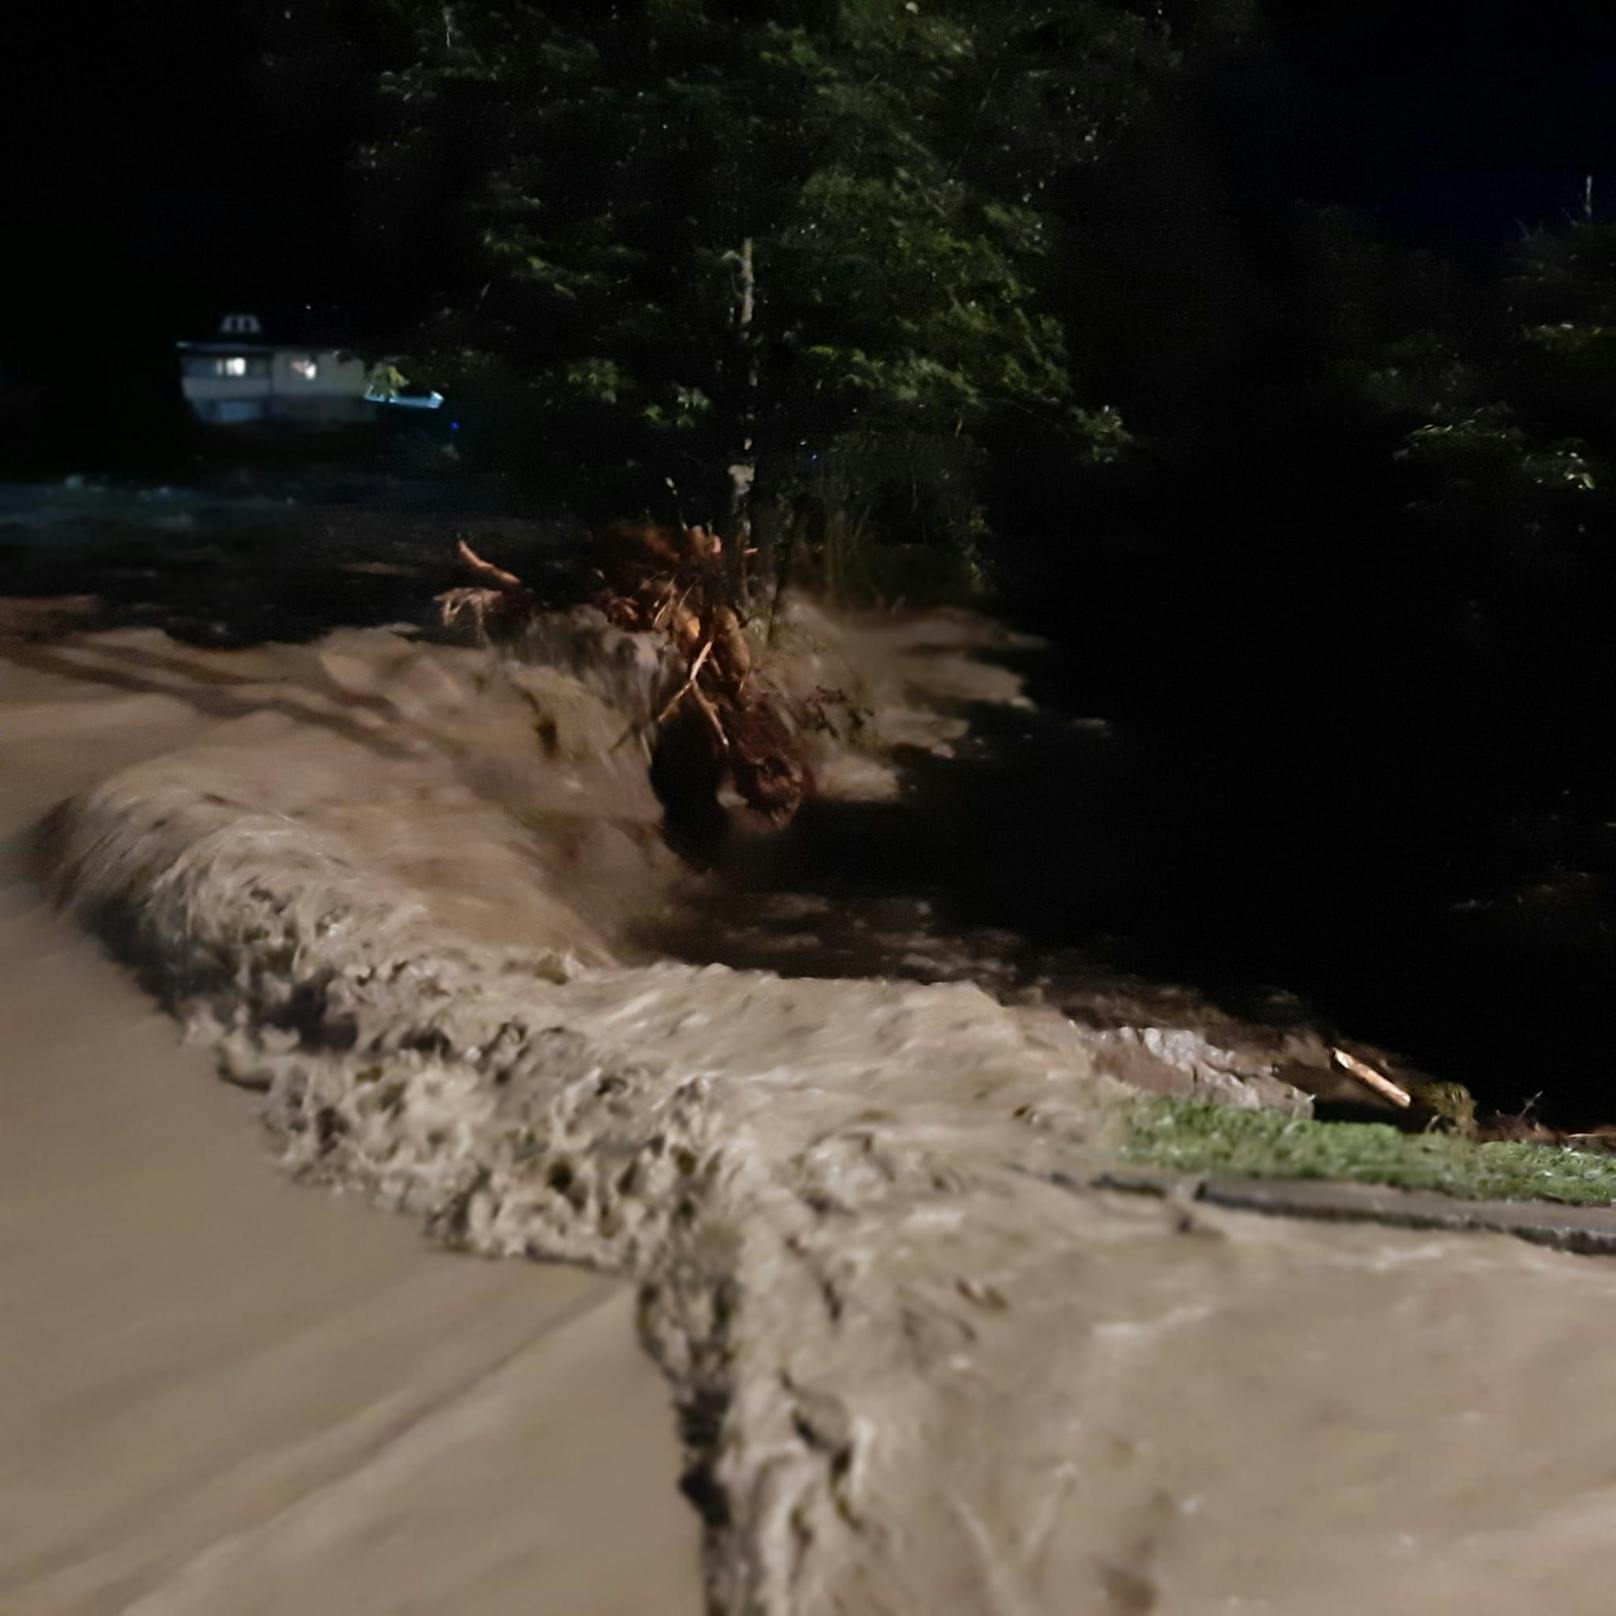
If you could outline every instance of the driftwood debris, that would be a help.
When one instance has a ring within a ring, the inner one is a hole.
[[[788,823],[814,786],[800,728],[784,700],[758,677],[752,645],[731,598],[721,539],[704,526],[673,528],[648,522],[615,522],[597,531],[591,547],[592,604],[618,629],[665,636],[686,667],[681,684],[654,719],[653,780],[668,812],[670,825],[702,836],[726,823],[718,796],[727,783],[749,810],[774,827]],[[543,607],[520,577],[486,560],[461,539],[457,544],[458,560],[478,581],[436,597],[444,624],[463,624],[484,640],[506,636]]]
[[[1399,1108],[1407,1110],[1413,1103],[1409,1093],[1364,1062],[1339,1047],[1332,1047],[1331,1054],[1334,1061],[1342,1070],[1362,1085]]]
[[[496,638],[499,632],[519,625],[522,619],[535,608],[535,600],[530,590],[517,576],[489,562],[474,551],[463,537],[456,541],[457,557],[463,566],[481,581],[478,585],[455,588],[436,597],[442,623],[448,627],[465,622],[481,640]]]

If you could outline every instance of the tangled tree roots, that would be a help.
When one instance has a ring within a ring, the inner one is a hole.
[[[815,786],[799,724],[787,704],[761,674],[743,620],[729,597],[721,540],[703,526],[673,529],[649,523],[617,522],[600,530],[593,539],[593,603],[614,626],[632,632],[665,635],[685,676],[653,720],[652,777],[675,837],[695,844],[722,833],[730,821],[720,799],[726,787],[768,826],[788,824]],[[489,562],[459,540],[458,557],[479,582],[437,597],[444,624],[466,623],[482,641],[514,638],[544,607],[521,578]]]

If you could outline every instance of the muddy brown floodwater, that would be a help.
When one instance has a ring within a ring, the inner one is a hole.
[[[202,653],[141,629],[0,646],[0,726],[8,863],[0,1260],[0,1609],[23,1611],[695,1610],[697,1528],[707,1600],[723,1613],[1604,1612],[1616,1501],[1616,1268],[1496,1238],[1292,1223],[1081,1188],[1106,1153],[1122,1079],[1276,1099],[1272,1049],[1224,1039],[1169,993],[1090,1003],[994,977],[990,945],[867,916],[857,946],[826,936],[858,976],[703,964],[753,947],[711,879],[693,882],[662,847],[642,750],[623,736],[659,702],[671,675],[643,643],[576,620],[548,624],[518,660],[380,630],[344,630],[310,646]],[[832,799],[902,809],[901,745],[940,759],[965,739],[955,703],[1022,703],[1015,677],[979,657],[996,631],[967,617],[853,622],[799,612],[781,677],[855,693],[872,716],[859,735],[824,736],[818,771]],[[433,1255],[411,1244],[411,1222],[462,1252],[580,1262],[595,1272]],[[355,1197],[302,1195],[266,1170],[252,1111],[284,1166]],[[801,953],[827,898],[773,892]],[[157,1003],[192,1035],[179,1049]],[[379,1220],[356,1197],[411,1214]],[[92,932],[139,974],[118,973]]]

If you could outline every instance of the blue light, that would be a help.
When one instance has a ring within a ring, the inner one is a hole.
[[[460,430],[461,423],[457,420],[454,420],[449,423],[451,432],[456,432]]]

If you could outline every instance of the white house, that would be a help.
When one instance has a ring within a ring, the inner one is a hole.
[[[266,340],[258,316],[251,314],[226,314],[214,339],[179,342],[184,395],[200,419],[216,423],[282,423],[318,426],[339,425],[369,420],[372,412],[365,398],[370,372],[363,361],[332,347],[309,345],[295,346]]]

